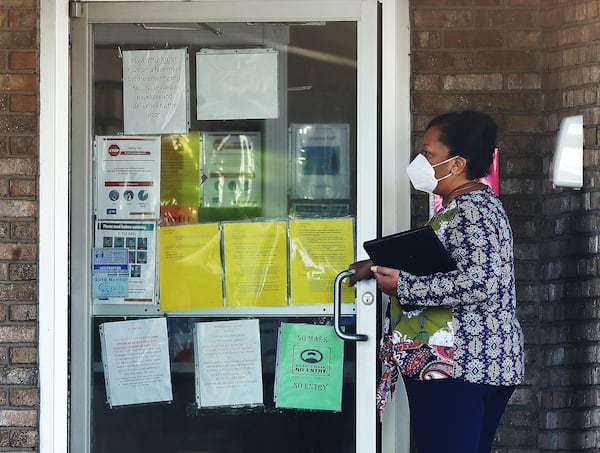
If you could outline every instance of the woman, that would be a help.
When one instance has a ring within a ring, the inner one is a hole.
[[[377,266],[367,261],[350,265],[357,271],[350,284],[363,278],[374,277],[382,291],[393,297],[390,323],[395,329],[383,336],[380,357],[386,366],[378,394],[380,410],[385,404],[387,391],[394,388],[394,378],[401,372],[407,391],[413,435],[419,453],[489,453],[500,418],[516,385],[522,382],[524,373],[522,331],[515,315],[515,291],[512,232],[505,212],[499,199],[489,187],[478,181],[488,173],[493,158],[497,127],[492,118],[480,112],[466,111],[445,114],[437,117],[428,124],[423,140],[423,149],[407,168],[409,178],[416,189],[442,196],[442,208],[428,222],[456,261],[457,271],[417,277],[400,270]]]

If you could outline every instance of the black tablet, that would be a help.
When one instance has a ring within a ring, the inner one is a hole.
[[[364,242],[363,247],[375,265],[399,269],[418,276],[427,275],[439,272],[447,272],[458,269],[449,252],[443,245],[433,230],[430,225],[422,227]]]

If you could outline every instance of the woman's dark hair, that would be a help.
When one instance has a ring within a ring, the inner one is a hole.
[[[446,113],[436,117],[428,123],[427,128],[436,127],[440,130],[440,142],[449,147],[449,156],[460,156],[465,158],[467,162],[466,168],[468,179],[482,178],[488,174],[492,163],[494,150],[496,146],[497,125],[493,119],[488,115],[480,112],[467,110],[468,111]]]

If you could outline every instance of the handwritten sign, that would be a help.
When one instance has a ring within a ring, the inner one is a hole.
[[[124,134],[143,134],[186,133],[189,128],[189,78],[188,74],[189,58],[185,49],[164,49],[160,50],[123,51],[123,92],[124,114]]]

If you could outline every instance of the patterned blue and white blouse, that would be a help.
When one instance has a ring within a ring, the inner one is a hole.
[[[515,314],[516,301],[513,259],[513,241],[511,228],[501,202],[490,188],[458,195],[428,222],[457,263],[457,271],[423,276],[415,276],[401,271],[397,287],[399,305],[417,305],[419,310],[407,312],[399,310],[394,323],[393,349],[405,357],[395,357],[402,373],[419,379],[458,378],[469,382],[496,385],[513,385],[521,383],[524,377],[523,333]]]

